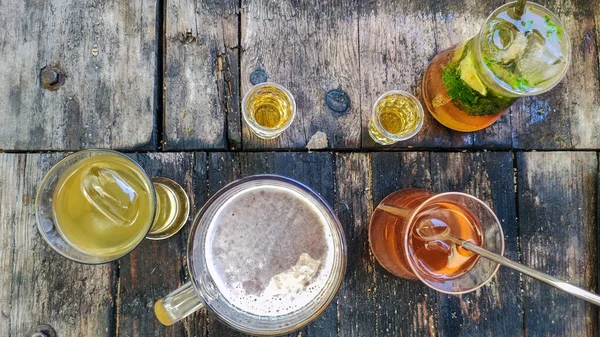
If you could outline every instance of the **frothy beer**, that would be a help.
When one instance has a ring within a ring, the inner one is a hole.
[[[243,311],[260,316],[278,316],[293,312],[310,304],[322,291],[327,284],[334,264],[334,244],[331,229],[324,214],[315,206],[314,202],[298,192],[278,186],[258,186],[241,191],[230,198],[218,209],[209,227],[203,252],[200,244],[195,246],[194,254],[205,254],[209,271],[223,297],[234,306]]]

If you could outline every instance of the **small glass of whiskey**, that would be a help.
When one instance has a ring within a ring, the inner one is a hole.
[[[404,91],[397,90],[393,90],[385,93],[379,97],[373,106],[371,118],[368,125],[369,134],[375,142],[384,145],[389,145],[403,140],[407,140],[417,134],[423,125],[424,111],[422,106],[416,97]]]
[[[261,138],[266,139],[272,139],[277,137],[291,125],[296,113],[296,104],[293,96],[287,89],[280,85],[273,83],[266,82],[257,85],[248,92],[243,99],[242,104],[242,114],[251,131]]]

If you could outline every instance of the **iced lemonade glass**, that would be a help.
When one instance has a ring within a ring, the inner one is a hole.
[[[571,45],[569,37],[556,15],[536,3],[528,2],[522,16],[518,17],[515,13],[515,2],[500,6],[489,16],[478,34],[438,54],[430,63],[425,73],[422,86],[424,99],[428,110],[440,123],[451,129],[464,132],[480,130],[494,123],[519,97],[535,95],[548,91],[560,82],[567,70],[571,57]]]

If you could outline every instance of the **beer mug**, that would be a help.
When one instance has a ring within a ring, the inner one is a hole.
[[[231,327],[246,333],[256,335],[277,335],[291,332],[304,326],[318,317],[336,296],[344,276],[346,264],[346,244],[342,226],[330,207],[319,195],[306,186],[289,178],[273,175],[255,175],[233,182],[216,193],[204,206],[194,220],[188,241],[187,253],[190,281],[155,304],[155,312],[158,319],[163,325],[171,325],[204,306]]]

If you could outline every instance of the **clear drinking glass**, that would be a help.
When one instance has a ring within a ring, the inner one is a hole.
[[[65,257],[77,262],[89,264],[98,264],[113,261],[129,253],[145,238],[156,240],[169,237],[178,232],[187,220],[189,213],[189,200],[183,188],[172,180],[165,178],[150,178],[136,162],[121,153],[109,150],[92,149],[78,152],[68,156],[53,166],[43,179],[37,192],[35,207],[38,230],[47,243],[56,251]]]
[[[276,83],[265,82],[254,86],[244,97],[242,103],[242,116],[250,128],[251,131],[261,138],[266,139],[272,139],[277,137],[290,126],[294,119],[296,112],[296,104],[293,95],[284,87]]]
[[[299,329],[318,317],[336,296],[344,276],[346,264],[346,242],[341,225],[331,209],[319,195],[306,186],[289,178],[273,175],[258,175],[244,178],[229,184],[215,194],[204,206],[194,220],[188,242],[188,269],[192,280],[155,303],[155,314],[162,324],[171,325],[204,306],[232,328],[254,335],[280,335]]]
[[[419,279],[428,286],[443,293],[460,294],[475,290],[489,282],[499,268],[499,264],[480,257],[446,240],[423,240],[422,230],[434,231],[442,225],[447,224],[450,229],[450,234],[461,239],[468,240],[492,252],[502,255],[504,251],[504,242],[502,229],[498,220],[493,211],[482,201],[467,194],[454,192],[435,194],[425,190],[408,188],[392,193],[379,204],[372,215],[369,227],[369,241],[372,252],[383,267],[396,276],[408,279]]]
[[[393,90],[387,92],[380,96],[374,104],[372,110],[372,115],[368,125],[369,134],[374,141],[383,145],[388,145],[411,138],[419,132],[423,124],[424,114],[423,108],[417,98],[407,92],[399,90]]]
[[[570,39],[561,22],[555,14],[540,5],[528,1],[523,14],[519,17],[515,12],[515,2],[506,4],[496,9],[487,19],[478,34],[436,55],[427,68],[422,85],[423,96],[428,110],[440,123],[451,129],[466,132],[480,130],[494,123],[519,97],[535,95],[548,91],[558,84],[565,75],[571,60],[571,44]]]

